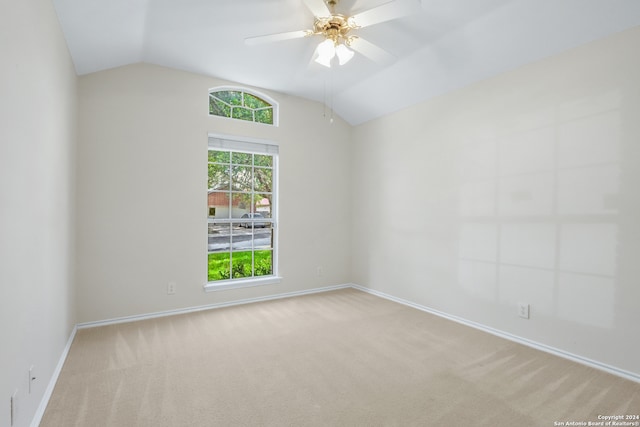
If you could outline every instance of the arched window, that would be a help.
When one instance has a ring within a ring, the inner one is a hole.
[[[277,104],[264,95],[250,92],[244,89],[230,88],[214,88],[209,91],[209,114],[212,115],[272,125],[276,125],[277,121]]]

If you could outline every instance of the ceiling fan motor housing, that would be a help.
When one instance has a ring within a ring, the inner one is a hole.
[[[347,34],[356,27],[350,20],[351,19],[340,14],[334,14],[327,18],[316,18],[314,25],[314,34],[322,35],[329,39],[333,40],[336,44],[342,41],[349,44],[352,38]]]

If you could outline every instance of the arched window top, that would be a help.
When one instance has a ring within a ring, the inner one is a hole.
[[[260,123],[277,126],[277,103],[267,96],[256,92],[241,88],[227,87],[220,87],[209,90],[209,114],[212,115]]]

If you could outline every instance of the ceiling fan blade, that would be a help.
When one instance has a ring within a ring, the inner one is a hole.
[[[381,64],[386,65],[392,62],[396,59],[392,54],[370,42],[360,37],[354,37],[349,46],[355,51],[361,54],[369,59],[373,61]]]
[[[330,17],[331,13],[324,0],[303,0],[308,9],[312,12],[315,17]]]
[[[357,26],[362,28],[365,27],[400,18],[408,15],[416,9],[416,4],[415,0],[394,0],[383,4],[380,6],[367,10],[352,16],[351,19]]]
[[[286,32],[268,35],[245,38],[245,44],[250,46],[255,45],[280,41],[293,39],[305,37],[309,32],[305,30],[297,30],[299,31]]]

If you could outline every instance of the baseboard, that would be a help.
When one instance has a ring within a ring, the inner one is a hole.
[[[319,293],[342,289],[351,288],[352,284],[345,284],[292,292],[276,294],[268,296],[238,300],[223,303],[200,306],[183,309],[165,311],[117,318],[93,322],[80,323],[74,326],[69,338],[43,396],[30,425],[32,427],[38,427],[41,421],[69,352],[77,331],[81,329],[135,321],[188,313],[252,303],[286,298]]]
[[[465,325],[520,344],[558,356],[635,382],[640,383],[640,375],[635,373],[624,370],[543,344],[514,335],[471,321],[375,290],[355,284],[351,283],[339,285],[312,289],[239,300],[228,302],[152,313],[77,324],[73,329],[54,372],[32,421],[30,427],[37,427],[41,421],[78,329],[88,328],[169,316],[252,303],[293,297],[332,291],[341,289],[352,288],[398,303]]]
[[[50,380],[30,425],[33,427],[38,427],[44,415],[47,406],[51,397],[56,384],[65,362],[69,352],[77,331],[77,326],[74,327],[67,341],[67,343],[61,355],[57,365]]]
[[[521,337],[471,321],[466,319],[443,312],[406,300],[375,290],[351,283],[351,287],[376,296],[408,306],[464,325],[477,329],[508,340],[545,352],[615,375],[635,382],[640,383],[640,374],[633,373],[619,368],[584,357],[553,347]]]
[[[276,294],[267,296],[246,299],[236,300],[228,302],[212,304],[181,309],[163,311],[138,315],[128,316],[98,321],[81,323],[77,325],[77,329],[82,329],[144,320],[156,318],[190,313],[233,306],[279,299],[312,294],[348,288],[352,287],[351,283],[311,289],[307,290]]]

